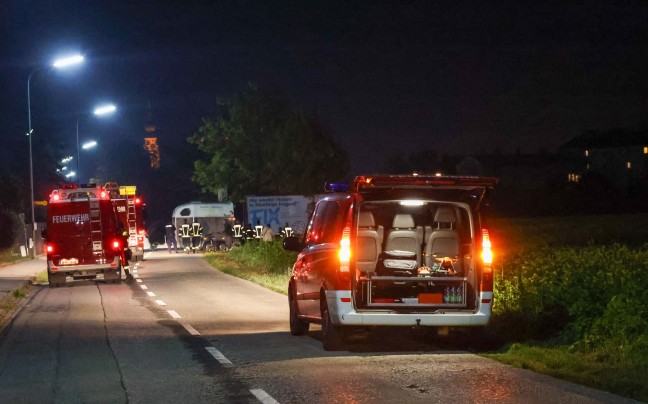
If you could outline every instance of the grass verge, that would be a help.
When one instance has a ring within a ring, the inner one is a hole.
[[[287,295],[287,287],[291,274],[291,270],[296,254],[283,251],[279,242],[268,243],[248,242],[248,243],[229,252],[220,252],[206,253],[205,258],[212,266],[225,273],[253,282],[273,291]]]
[[[34,286],[30,283],[27,283],[22,286],[13,290],[9,293],[0,297],[0,331],[3,330],[21,304],[30,294]]]
[[[641,401],[648,402],[648,386],[645,382],[645,375],[648,370],[648,366],[615,362],[611,362],[603,355],[591,353],[571,352],[569,347],[563,346],[552,347],[536,346],[529,344],[514,343],[508,346],[506,350],[500,353],[481,354],[483,356],[517,367],[527,369],[554,377]]]
[[[25,258],[18,254],[14,254],[10,248],[0,250],[0,265],[5,265],[13,263],[20,261],[24,259]]]

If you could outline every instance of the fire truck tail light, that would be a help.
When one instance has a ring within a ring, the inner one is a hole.
[[[117,250],[120,248],[120,244],[119,240],[114,240],[113,243],[113,247],[116,251]]]
[[[45,245],[45,248],[46,254],[52,254],[54,251],[54,245],[50,243],[49,243]]]
[[[135,204],[139,205],[142,202],[140,198],[136,198],[135,200]]]

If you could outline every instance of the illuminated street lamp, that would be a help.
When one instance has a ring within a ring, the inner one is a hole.
[[[112,104],[107,104],[96,108],[93,113],[97,116],[102,116],[110,114],[116,112],[116,106]],[[81,178],[80,169],[80,158],[79,135],[79,119],[77,119],[76,126],[76,134],[77,156],[77,171],[76,169],[77,177],[77,181],[80,185]],[[97,143],[93,141],[85,144],[82,147],[84,150],[96,146]]]
[[[30,180],[30,193],[32,229],[32,238],[34,246],[31,257],[36,258],[36,250],[35,246],[36,242],[36,228],[34,202],[34,191],[33,168],[32,140],[33,132],[31,118],[31,106],[30,85],[31,79],[34,73],[42,69],[49,68],[50,66],[41,66],[36,68],[29,74],[27,82],[28,119],[28,130],[27,135],[29,138],[29,158]],[[58,59],[51,65],[52,68],[61,68],[80,63],[84,60],[84,57],[80,55],[75,55],[75,56]]]
[[[97,142],[95,141],[90,141],[85,143],[80,147],[85,150],[96,147],[97,146]]]

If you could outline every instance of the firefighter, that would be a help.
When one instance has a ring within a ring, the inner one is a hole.
[[[288,222],[285,223],[284,231],[285,237],[288,237],[293,236],[293,230],[290,226]]]
[[[192,223],[190,234],[191,234],[191,246],[194,254],[198,248],[199,250],[201,239],[202,241],[202,231],[203,231],[202,227],[199,222],[196,221]]]
[[[251,240],[255,239],[255,231],[250,222],[248,225],[245,230],[244,233],[246,240]]]
[[[185,219],[185,222],[181,225],[180,232],[183,250],[188,253],[190,251],[191,247],[191,228]]]
[[[257,220],[256,224],[254,228],[255,236],[256,239],[259,240],[261,239],[263,230],[263,226],[260,224],[260,220]]]
[[[177,253],[177,252],[176,229],[174,225],[171,223],[165,226],[166,232],[166,242],[168,249],[169,255],[171,252],[171,247],[173,244],[174,252]]]
[[[130,249],[128,245],[129,240],[129,236],[128,232],[124,227],[123,223],[119,223],[119,228],[118,230],[122,239],[123,247],[121,250],[122,267],[126,275],[126,280],[129,281],[133,279],[132,275],[130,273],[129,260],[132,255],[132,251]]]
[[[240,245],[244,243],[245,242],[244,233],[244,229],[242,225],[237,221],[233,227],[233,240],[234,238],[233,244],[236,245]]]

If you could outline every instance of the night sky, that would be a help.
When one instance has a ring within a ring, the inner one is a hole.
[[[27,178],[27,77],[32,70],[71,50],[85,54],[86,64],[66,71],[40,71],[32,77],[32,104],[35,150],[41,135],[73,146],[77,118],[84,132],[92,131],[94,137],[143,141],[145,124],[152,116],[165,164],[191,164],[174,160],[173,154],[201,124],[201,118],[221,113],[215,101],[242,91],[249,82],[286,95],[295,105],[316,113],[350,154],[353,173],[379,171],[390,154],[430,149],[453,154],[552,150],[588,129],[647,128],[648,119],[648,4],[640,2],[575,2],[571,5],[532,2],[340,1],[59,1],[3,0],[0,6],[0,91],[0,135],[3,140],[2,168]],[[88,113],[102,100],[116,102],[119,114],[99,122]]]

